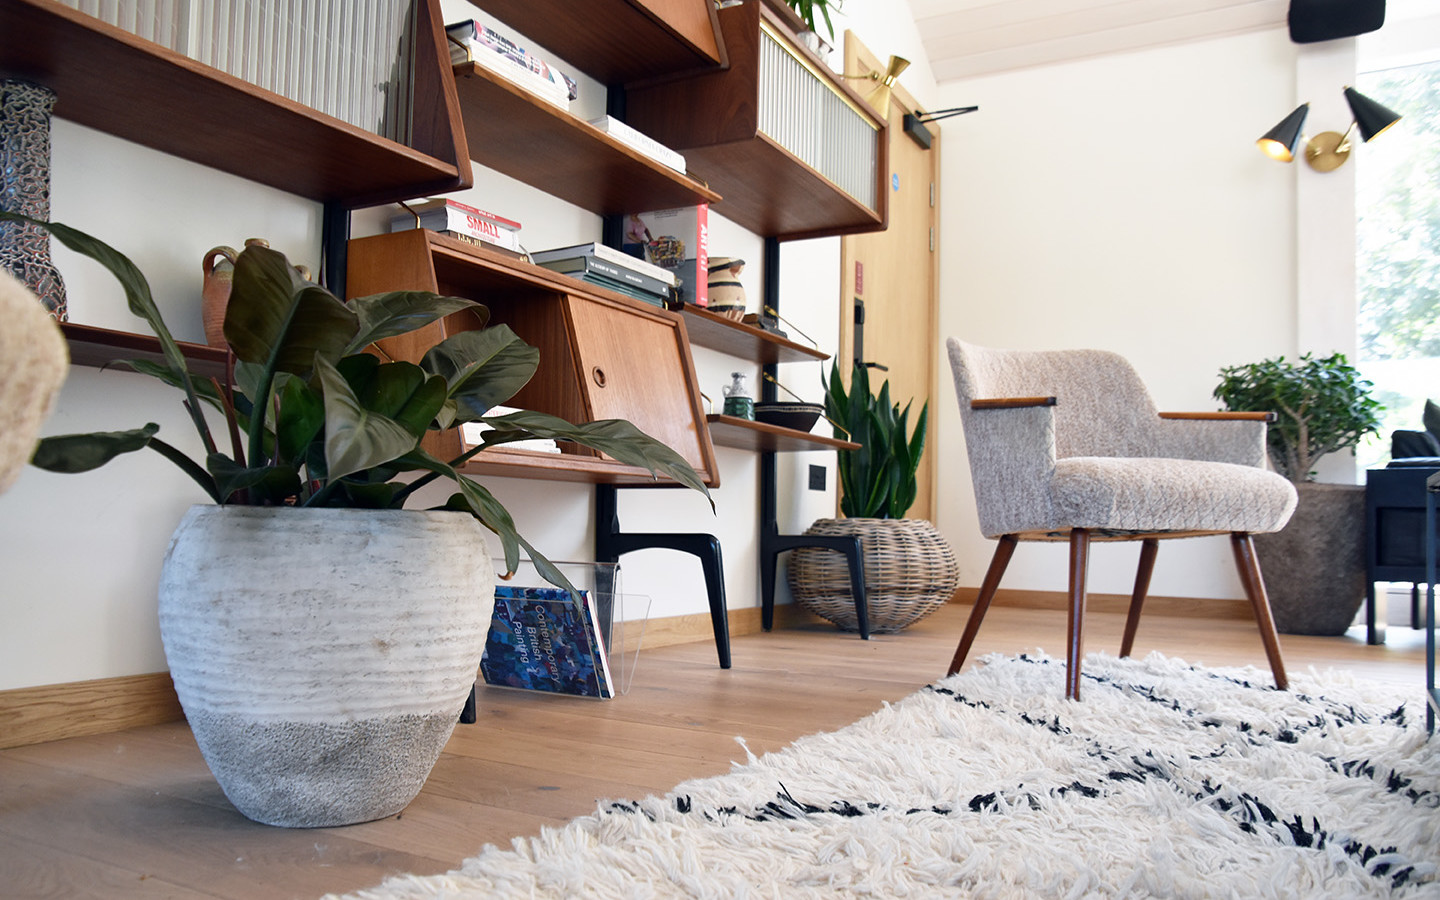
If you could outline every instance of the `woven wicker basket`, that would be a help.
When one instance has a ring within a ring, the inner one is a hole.
[[[931,613],[948,601],[959,583],[958,564],[949,545],[930,522],[917,519],[818,519],[805,534],[858,536],[862,543],[869,626],[873,633],[895,633]],[[859,631],[846,558],[838,552],[817,548],[799,548],[792,552],[788,570],[788,583],[797,603],[805,610],[829,620],[845,631]]]

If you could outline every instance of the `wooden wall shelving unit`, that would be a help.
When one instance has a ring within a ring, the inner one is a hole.
[[[823,450],[852,450],[862,447],[857,443],[725,415],[711,414],[706,417],[715,444],[749,451],[786,452]]]
[[[361,206],[461,188],[473,183],[452,85],[446,90],[448,62],[435,0],[422,3],[417,42],[417,104],[414,148],[398,144],[265,90],[51,0],[5,0],[0,5],[0,76],[32,79],[56,91],[58,117],[313,200]]]
[[[59,325],[67,341],[72,364],[102,368],[133,359],[140,359],[163,362],[164,358],[156,337],[66,322]],[[187,342],[178,342],[180,349],[189,363],[192,374],[202,377],[224,377],[227,351],[206,345]]]
[[[692,344],[708,348],[765,365],[789,362],[822,361],[829,357],[824,352],[748,325],[732,320],[703,308],[687,305],[683,310],[687,314],[686,325]]]
[[[471,0],[472,4],[491,13],[523,34],[533,35],[561,58],[574,64],[605,85],[619,85],[725,66],[728,57],[720,39],[714,4],[684,0],[585,0],[585,18],[577,17],[575,0]]]
[[[617,215],[639,210],[660,209],[719,202],[721,196],[701,182],[638,153],[578,117],[535,96],[475,63],[465,62],[454,67],[464,128],[472,160],[599,215]]]
[[[346,284],[355,296],[390,290],[425,290],[474,299],[489,308],[491,324],[504,323],[540,352],[542,364],[532,380],[507,405],[556,415],[574,423],[622,417],[679,452],[711,487],[720,481],[683,320],[674,313],[515,259],[427,231],[412,230],[351,240]],[[640,486],[672,485],[669,481],[658,482],[646,471],[597,456],[584,448],[568,447],[563,455],[486,450],[461,467],[469,473]],[[417,361],[427,349],[455,331],[475,327],[474,318],[462,312],[424,329],[379,344],[389,358]],[[444,460],[458,456],[463,448],[456,430],[427,438],[426,448]]]

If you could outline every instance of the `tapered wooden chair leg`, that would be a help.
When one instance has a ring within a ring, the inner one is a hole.
[[[1145,538],[1142,543],[1134,590],[1128,613],[1120,651],[1120,657],[1127,657],[1131,654],[1142,608],[1147,595],[1158,549],[1159,539]]]
[[[993,599],[999,584],[1012,556],[1018,540],[1014,535],[1003,535],[999,540],[991,562],[961,639],[947,671],[947,675],[953,675],[962,668],[977,634],[980,625]]]
[[[1261,637],[1277,688],[1281,690],[1288,690],[1288,679],[1285,671],[1277,634],[1252,537],[1249,533],[1231,533],[1232,544],[1242,584],[1254,610]]]
[[[1089,530],[1076,528],[1072,530],[1070,536],[1070,556],[1069,607],[1067,629],[1066,698],[1073,700],[1080,700],[1081,661],[1083,656],[1083,642],[1082,637],[1086,600],[1086,582],[1088,562]]]

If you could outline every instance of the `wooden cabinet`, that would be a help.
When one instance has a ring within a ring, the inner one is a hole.
[[[555,415],[573,422],[622,417],[679,452],[710,486],[720,483],[684,324],[678,315],[604,289],[428,231],[412,230],[353,240],[349,246],[347,284],[352,297],[392,290],[426,290],[473,299],[489,307],[492,323],[504,323],[540,351],[541,366],[532,380],[509,404]],[[656,483],[645,470],[623,465],[585,448],[566,446],[560,455],[498,449],[484,451],[462,467],[465,472],[640,486]],[[420,331],[382,342],[379,348],[390,358],[417,361],[428,348],[456,331],[478,326],[473,316],[463,312]],[[427,439],[427,449],[444,460],[462,453],[461,436],[455,430]]]
[[[713,210],[762,236],[797,239],[885,229],[888,206],[888,142],[886,127],[858,94],[793,37],[785,20],[758,0],[749,1],[717,11],[729,60],[728,68],[627,89],[626,116],[630,125],[685,154],[689,166],[725,197]]]
[[[720,38],[714,3],[691,0],[585,0],[584,15],[578,15],[575,0],[471,0],[475,4],[524,34],[534,36],[560,57],[575,64],[605,85],[624,85],[655,78],[721,67],[728,61]]]
[[[356,207],[458,189],[472,184],[468,158],[436,0],[421,0],[418,12],[415,79],[416,99],[411,147],[390,141],[234,77],[51,0],[0,0],[0,76],[27,78],[46,85],[58,95],[54,115],[146,146],[311,199]]]

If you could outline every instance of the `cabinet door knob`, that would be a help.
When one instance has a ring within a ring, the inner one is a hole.
[[[592,367],[592,379],[597,386],[603,388],[606,386],[606,373],[599,367]]]

